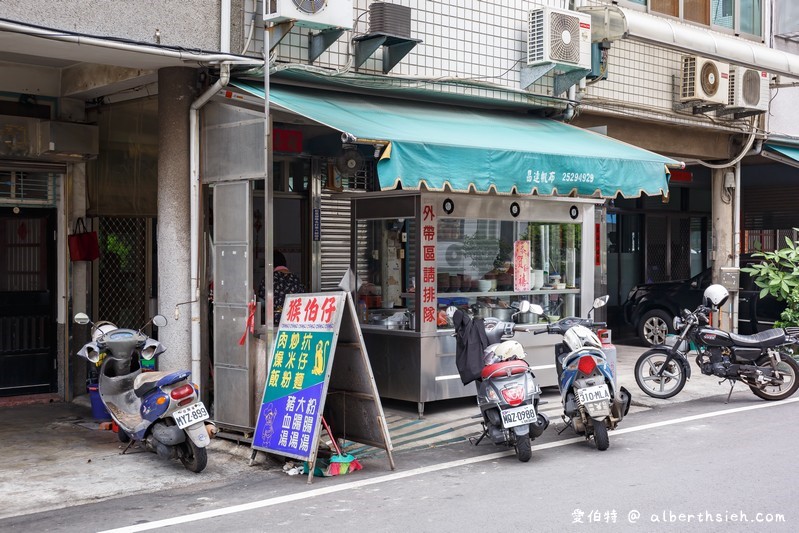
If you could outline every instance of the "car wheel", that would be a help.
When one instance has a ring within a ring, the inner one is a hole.
[[[639,323],[639,338],[646,344],[652,346],[664,344],[668,334],[672,333],[672,325],[673,319],[667,311],[659,310],[652,310],[644,314]]]

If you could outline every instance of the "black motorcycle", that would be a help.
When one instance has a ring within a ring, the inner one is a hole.
[[[703,374],[729,380],[731,385],[728,401],[735,383],[740,381],[749,386],[755,395],[765,400],[782,400],[794,394],[799,387],[799,364],[794,360],[792,347],[799,339],[779,327],[752,335],[739,335],[710,326],[709,315],[715,309],[701,304],[694,312],[684,310],[681,317],[674,317],[674,329],[680,334],[668,338],[667,343],[650,349],[641,355],[635,365],[635,378],[638,385],[649,396],[662,399],[673,397],[681,391],[690,376],[691,370],[687,357],[691,348],[697,352],[696,363]]]

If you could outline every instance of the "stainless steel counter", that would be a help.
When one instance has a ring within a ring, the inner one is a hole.
[[[362,331],[380,396],[386,398],[417,402],[420,418],[423,414],[425,402],[472,396],[476,395],[476,387],[474,383],[464,386],[460,379],[455,361],[456,342],[453,329],[443,329],[430,333],[422,333],[414,331],[389,329],[375,326],[361,325]],[[516,333],[514,339],[521,343],[527,354],[527,360],[535,374],[540,386],[557,386],[557,381],[554,360],[554,345],[561,340],[561,336],[544,334],[534,335],[534,331],[544,328],[545,324],[529,325],[533,331]]]

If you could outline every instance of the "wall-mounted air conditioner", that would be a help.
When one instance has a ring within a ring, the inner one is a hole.
[[[527,64],[531,66],[547,64],[555,64],[560,70],[591,69],[591,15],[577,12],[544,7],[530,11],[528,15],[528,55]]]
[[[353,28],[353,0],[263,0],[264,12],[263,17],[265,21],[276,23],[293,20],[296,26],[320,30],[332,28],[349,29]]]
[[[729,74],[729,65],[697,56],[682,56],[682,71],[680,97],[680,102],[700,101],[706,104],[727,104],[729,96],[728,90]]]
[[[732,109],[759,111],[768,111],[770,99],[769,79],[768,72],[739,66],[730,66],[728,107]]]

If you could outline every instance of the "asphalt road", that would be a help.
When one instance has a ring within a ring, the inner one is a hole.
[[[595,531],[799,531],[799,510],[796,506],[798,469],[793,450],[799,434],[796,424],[799,396],[776,404],[740,394],[724,405],[722,395],[649,409],[628,418],[618,430],[610,433],[611,449],[602,453],[568,430],[559,436],[552,430],[534,442],[533,460],[521,464],[512,453],[487,443],[476,447],[464,442],[442,447],[396,454],[397,471],[390,471],[384,457],[365,460],[365,469],[352,475],[316,480],[309,486],[304,475],[291,477],[275,471],[246,474],[231,482],[215,482],[174,490],[128,496],[99,503],[0,520],[0,530],[41,531],[199,531],[314,531],[459,532],[507,530],[534,531],[590,530]]]

